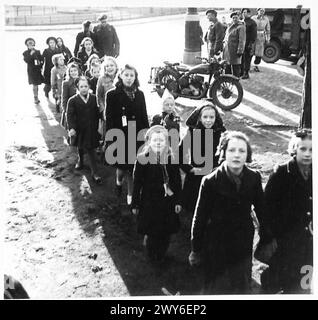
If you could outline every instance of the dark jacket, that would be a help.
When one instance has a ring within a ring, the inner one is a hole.
[[[225,34],[225,30],[224,26],[221,22],[217,21],[217,22],[210,26],[206,35],[206,41],[208,45],[208,52],[210,56],[212,56],[218,52],[223,50],[223,42]]]
[[[76,132],[76,144],[79,148],[86,149],[94,149],[99,145],[99,141],[100,137],[98,131],[98,124],[100,116],[96,100],[96,96],[92,94],[89,95],[89,99],[87,103],[85,103],[78,93],[70,98],[67,104],[67,122],[69,130],[74,129]]]
[[[76,94],[77,90],[74,80],[70,78],[69,80],[64,80],[62,83],[62,88],[61,105],[62,109],[61,122],[60,122],[63,128],[64,127],[67,131],[67,123],[66,118],[67,104],[69,99]]]
[[[81,43],[84,38],[87,37],[91,38],[93,40],[94,46],[95,48],[96,39],[95,34],[91,32],[85,34],[84,32],[79,32],[76,37],[76,41],[74,51],[74,55],[76,58],[79,50],[79,48]]]
[[[269,264],[272,269],[277,272],[280,283],[283,287],[289,287],[293,285],[299,288],[302,275],[299,272],[302,266],[307,265],[312,265],[313,247],[313,243],[312,236],[309,229],[312,222],[312,176],[306,181],[302,176],[298,168],[296,160],[294,158],[287,163],[278,167],[270,177],[265,189],[265,201],[269,224],[274,236],[277,240],[278,248],[275,254],[272,258]]]
[[[120,48],[120,45],[118,37],[115,28],[111,25],[107,24],[105,27],[98,25],[94,27],[94,33],[96,38],[96,42],[95,47],[99,52],[101,58],[105,55],[109,56],[118,57]]]
[[[213,128],[213,139],[212,152],[210,155],[206,154],[205,145],[205,130],[201,123],[200,125],[197,125],[195,129],[190,127],[185,135],[182,140],[179,146],[179,157],[181,165],[180,166],[182,170],[186,173],[182,195],[182,204],[184,208],[193,214],[196,203],[198,196],[200,186],[203,175],[196,175],[190,171],[194,168],[202,168],[207,163],[197,163],[196,156],[199,155],[205,158],[213,159],[213,167],[210,171],[214,168],[218,166],[218,162],[219,156],[216,155],[217,148],[221,135],[225,130],[223,125],[219,127]],[[195,145],[194,135],[196,135],[195,131],[198,131],[200,138],[201,144],[199,149],[197,148],[197,144]],[[183,153],[190,153],[190,163],[183,163]],[[186,150],[187,141],[191,141],[191,143]]]
[[[174,129],[178,130],[179,133],[180,129],[180,117],[172,113],[168,114],[167,112],[162,112],[161,114],[157,114],[152,117],[150,126],[159,125],[163,125],[167,130]]]
[[[81,62],[80,63],[81,70],[85,73],[87,69],[87,67],[86,63],[91,55],[93,54],[97,54],[98,56],[98,53],[94,48],[91,52],[89,56],[83,47],[79,52],[78,50],[77,58],[80,59]]]
[[[138,223],[138,233],[145,234],[158,235],[163,234],[168,235],[177,231],[175,227],[176,220],[175,205],[180,204],[181,182],[181,178],[178,165],[170,164],[165,165],[169,180],[169,187],[174,192],[173,196],[165,196],[163,166],[162,164],[147,164],[143,165],[137,161],[136,161],[133,174],[134,180],[134,184],[132,204],[132,208],[139,208]],[[139,159],[144,155],[139,155],[138,158]]]
[[[193,252],[201,252],[206,254],[206,271],[209,275],[209,279],[214,279],[220,274],[225,272],[239,265],[244,261],[247,261],[245,270],[241,270],[237,275],[238,278],[242,277],[242,272],[246,275],[247,279],[251,277],[252,251],[253,247],[254,229],[253,221],[251,215],[251,206],[253,206],[261,226],[264,220],[264,199],[260,174],[246,167],[243,168],[241,183],[241,187],[238,191],[235,183],[231,180],[226,171],[225,163],[223,163],[209,175],[203,178],[201,185],[199,196],[193,219],[191,236],[192,248]]]
[[[27,63],[28,83],[30,84],[39,85],[44,81],[41,71],[43,64],[43,59],[41,54],[39,50],[35,50],[35,52],[31,55],[30,50],[26,50],[23,54],[24,61]]]
[[[67,65],[68,61],[72,58],[72,54],[68,48],[67,47],[63,45],[62,47],[58,48],[59,53],[62,53],[64,57],[65,61],[65,65]]]
[[[124,170],[124,167],[132,170],[134,162],[128,164],[128,126],[123,126],[123,116],[125,116],[128,124],[128,121],[133,121],[136,126],[136,131],[137,137],[139,131],[146,128],[149,128],[149,125],[147,112],[145,98],[143,92],[137,89],[135,93],[135,97],[133,101],[127,96],[122,87],[118,87],[113,90],[108,91],[106,98],[106,109],[105,113],[106,117],[106,130],[115,129],[113,128],[120,129],[124,133],[125,139],[125,163],[122,164]],[[142,142],[137,142],[137,152],[139,147],[144,143]],[[120,163],[117,167],[121,167]]]
[[[44,65],[44,70],[43,74],[44,78],[44,83],[50,85],[51,83],[51,69],[52,69],[54,65],[52,61],[52,56],[59,53],[59,50],[57,49],[51,50],[50,48],[46,48],[43,52],[42,57],[43,57]]]
[[[257,37],[257,26],[255,21],[249,17],[248,17],[243,21],[245,22],[246,32],[246,41],[245,46],[246,48],[255,42],[255,41]]]

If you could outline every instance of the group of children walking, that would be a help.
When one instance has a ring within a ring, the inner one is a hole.
[[[183,209],[193,216],[191,235],[192,249],[188,260],[192,266],[203,263],[205,272],[204,293],[248,293],[251,280],[254,231],[252,208],[258,219],[260,240],[257,251],[259,258],[269,264],[269,271],[263,275],[264,287],[269,293],[282,290],[286,293],[308,292],[300,286],[301,274],[299,268],[303,265],[312,265],[312,198],[311,157],[312,151],[311,132],[307,130],[295,133],[288,148],[292,157],[290,162],[279,167],[270,178],[264,194],[260,174],[247,167],[252,160],[252,149],[248,137],[241,132],[227,131],[217,108],[210,102],[195,110],[186,121],[187,133],[180,137],[180,121],[173,96],[166,91],[162,98],[162,113],[154,116],[149,122],[144,94],[139,88],[138,71],[132,66],[127,64],[120,71],[114,58],[105,56],[101,64],[98,59],[87,59],[87,69],[73,61],[65,65],[66,56],[54,46],[56,41],[50,37],[47,42],[49,47],[42,56],[34,47],[35,41],[29,37],[25,42],[28,48],[23,57],[28,64],[29,83],[33,85],[35,103],[39,103],[37,86],[43,81],[41,71],[43,60],[53,62],[49,71],[49,62],[44,69],[44,77],[50,76],[50,84],[62,107],[62,124],[67,131],[70,144],[78,148],[78,160],[74,168],[80,171],[83,167],[84,153],[88,155],[93,181],[98,184],[102,182],[97,170],[95,150],[103,140],[106,163],[112,145],[120,142],[105,140],[107,131],[114,129],[120,130],[124,138],[124,157],[120,163],[113,164],[116,169],[116,193],[119,198],[122,194],[124,178],[127,182],[127,203],[132,213],[137,216],[137,229],[144,237],[144,243],[149,259],[156,264],[162,262],[168,249],[171,235],[177,232],[180,226],[179,214]],[[130,140],[128,123],[134,123],[137,138],[139,132],[145,129],[144,141],[134,141],[141,152],[134,154],[135,163],[130,162]],[[211,164],[208,168],[195,157],[198,150]],[[170,130],[178,132],[178,144],[172,148]],[[91,50],[89,43],[94,41],[84,39],[84,48]],[[185,174],[184,184],[181,178],[181,171]],[[199,136],[199,145],[192,142]],[[45,82],[45,94],[49,84]],[[178,154],[179,162],[173,161]],[[183,155],[188,155],[186,162]]]

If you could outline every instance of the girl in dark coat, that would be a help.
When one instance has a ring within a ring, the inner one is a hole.
[[[80,45],[81,43],[84,38],[88,37],[92,39],[94,44],[96,43],[96,38],[94,33],[93,32],[93,27],[91,21],[86,20],[86,21],[83,22],[83,31],[78,33],[76,37],[76,42],[74,50],[74,55],[76,58],[80,47]]]
[[[288,163],[278,166],[270,177],[265,189],[265,201],[267,213],[269,217],[270,226],[277,243],[277,250],[269,262],[269,268],[262,275],[262,285],[266,293],[275,293],[281,290],[285,293],[289,294],[294,293],[310,293],[310,288],[304,279],[305,275],[313,270],[301,270],[306,265],[310,269],[313,265],[312,208],[312,140],[311,131],[307,130],[303,130],[295,133],[290,142],[288,151],[293,158]]]
[[[182,140],[179,147],[179,157],[182,158],[185,153],[190,154],[190,162],[189,164],[182,161],[181,168],[186,174],[184,184],[182,195],[182,206],[193,215],[202,178],[218,165],[218,157],[216,153],[220,138],[221,135],[225,130],[222,119],[216,107],[211,104],[207,104],[196,110],[192,113],[187,121],[189,127],[186,134]],[[213,165],[208,172],[203,173],[202,168],[207,164],[206,160],[204,163],[197,163],[196,159],[196,155],[198,155],[198,151],[204,157],[213,160]],[[211,141],[212,146],[210,155],[205,153],[209,150],[205,150],[206,144],[206,133],[207,129],[213,129],[213,135]],[[197,133],[199,133],[201,144],[201,148],[197,150],[194,137]],[[193,123],[195,121],[195,125],[191,125],[191,121]]]
[[[251,147],[248,139],[242,132],[227,132],[222,135],[219,148],[221,165],[210,174],[203,178],[192,224],[191,238],[192,250],[188,259],[191,265],[199,263],[201,254],[204,259],[205,275],[204,294],[239,294],[248,293],[252,268],[252,255],[254,232],[254,228],[251,211],[253,205],[260,224],[260,238],[263,239],[266,234],[264,230],[264,200],[260,174],[246,167],[246,162],[251,162]]]
[[[81,71],[79,67],[76,63],[72,63],[67,66],[66,77],[66,78],[62,83],[62,94],[61,103],[62,109],[61,124],[67,131],[66,111],[69,98],[75,95],[77,91],[77,88],[75,84],[75,80],[78,79],[81,74]]]
[[[114,141],[107,141],[107,132],[111,129],[120,129],[124,136],[125,140],[123,144],[118,145],[119,148],[124,148],[124,160],[115,163],[116,169],[116,193],[119,198],[121,196],[122,190],[123,179],[126,174],[128,187],[127,204],[131,205],[133,183],[132,182],[132,173],[138,149],[142,146],[142,142],[138,141],[134,138],[130,137],[128,140],[128,125],[134,126],[133,130],[136,132],[136,138],[140,131],[149,127],[148,117],[146,107],[145,98],[143,92],[138,89],[139,85],[138,74],[135,68],[129,65],[125,65],[124,69],[121,72],[115,89],[108,92],[106,96],[106,137],[105,142],[107,146]],[[108,159],[113,159],[113,149],[108,146],[105,153],[106,163],[112,163],[112,161],[108,161]],[[136,143],[136,151],[128,152],[128,144],[133,144]],[[134,141],[130,140],[135,139]]]
[[[94,49],[94,45],[92,39],[87,37],[83,39],[80,46],[80,50],[78,51],[77,58],[81,61],[80,65],[83,72],[84,74],[87,69],[87,64],[86,64],[91,55],[97,55],[97,51]]]
[[[145,235],[144,242],[149,258],[154,261],[162,261],[168,248],[171,234],[176,233],[179,225],[179,219],[178,214],[181,210],[180,202],[181,182],[179,167],[178,165],[171,164],[171,154],[169,149],[168,132],[163,126],[155,125],[148,130],[146,134],[146,145],[144,151],[138,157],[134,169],[134,188],[132,206],[132,210],[133,214],[137,214],[138,232]]]
[[[81,76],[76,81],[77,88],[79,93],[69,99],[67,106],[67,120],[69,131],[69,136],[73,141],[70,143],[78,148],[78,161],[74,169],[80,170],[83,168],[84,152],[87,152],[90,162],[91,173],[93,181],[97,183],[101,183],[101,179],[97,174],[97,168],[94,149],[98,147],[99,143],[98,125],[99,117],[99,112],[96,100],[96,96],[92,94],[89,94],[89,86],[88,81],[85,77]]]
[[[44,89],[45,95],[48,99],[49,93],[51,89],[51,70],[54,66],[52,60],[53,55],[54,55],[60,52],[59,51],[57,47],[57,42],[56,38],[52,37],[49,37],[46,41],[46,42],[48,46],[43,52],[42,56],[44,61],[44,82],[45,84]]]
[[[59,51],[59,52],[63,54],[65,60],[65,64],[68,64],[69,61],[72,57],[72,55],[70,51],[64,44],[63,38],[59,37],[57,39],[57,47]]]
[[[29,38],[25,40],[25,45],[26,45],[28,49],[27,50],[23,52],[23,56],[24,60],[27,64],[28,81],[30,85],[33,85],[33,87],[34,103],[37,104],[41,102],[38,98],[38,85],[39,85],[44,81],[41,71],[43,63],[43,60],[40,51],[35,49],[35,40],[31,38]]]

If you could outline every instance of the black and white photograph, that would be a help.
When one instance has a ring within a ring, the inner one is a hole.
[[[2,299],[56,300],[126,298],[162,299],[193,298],[207,299],[235,297],[284,298],[300,295],[312,299],[315,294],[313,283],[314,245],[312,135],[316,121],[312,114],[316,79],[311,57],[316,52],[311,17],[315,11],[313,1],[243,2],[235,1],[87,1],[4,1],[2,108],[3,134],[1,138],[3,155],[1,211],[4,290]],[[119,316],[128,312],[119,306],[109,313]]]

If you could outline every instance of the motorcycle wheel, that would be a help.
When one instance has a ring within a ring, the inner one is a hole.
[[[165,69],[160,72],[158,76],[159,84],[165,88],[166,88],[172,93],[176,93],[178,89],[178,80],[177,80],[180,76],[178,72],[176,70],[175,72],[172,70],[167,70]]]
[[[238,80],[231,77],[225,75],[220,77],[214,81],[209,91],[210,98],[212,99],[214,103],[224,111],[228,111],[233,109],[238,106],[241,102],[243,97],[243,90],[242,86]]]

